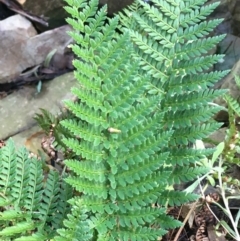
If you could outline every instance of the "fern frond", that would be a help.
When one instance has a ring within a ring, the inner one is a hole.
[[[60,113],[56,116],[52,114],[48,111],[43,109],[40,109],[41,113],[35,115],[34,119],[36,120],[38,124],[44,131],[48,136],[50,135],[54,137],[54,142],[53,144],[56,149],[64,152],[67,148],[62,141],[63,137],[67,137],[70,135],[62,125],[60,125],[60,121],[69,118],[73,118],[73,115],[67,110],[60,110]]]
[[[160,215],[157,220],[158,220],[156,223],[157,226],[160,222],[161,224],[161,228],[164,229],[168,230],[169,229],[173,229],[177,227],[181,227],[182,223],[180,221],[176,220],[170,216],[164,215]]]
[[[67,215],[67,219],[63,220],[66,228],[64,229],[58,229],[57,232],[58,232],[60,236],[57,236],[53,239],[56,241],[68,241],[77,240],[90,241],[93,236],[93,228],[90,227],[90,220],[88,219],[87,210],[79,199],[77,200],[76,198],[69,201],[72,204],[71,213]]]
[[[26,236],[22,235],[21,237],[14,239],[14,241],[39,241],[48,240],[48,236],[46,235],[40,234],[42,233],[35,233],[30,236]]]
[[[239,116],[240,116],[240,106],[239,102],[228,94],[227,93],[224,97],[225,101],[226,101],[228,106]]]
[[[189,149],[182,148],[178,148],[176,147],[171,149],[171,154],[166,161],[166,164],[171,165],[176,165],[183,166],[183,167],[188,165],[189,164],[193,164],[203,159],[204,157],[209,156],[214,152],[214,150],[213,148],[198,150],[200,149],[196,149],[188,148]]]
[[[196,201],[199,197],[199,195],[195,194],[186,194],[186,193],[182,191],[170,190],[169,191],[165,190],[166,191],[163,191],[162,195],[157,201],[158,203],[165,206],[166,204],[166,203],[170,206],[179,206],[183,203],[186,203]]]
[[[175,145],[184,145],[186,146],[192,143],[195,143],[196,140],[201,140],[209,136],[212,132],[220,127],[223,124],[214,122],[208,122],[210,123],[199,125],[193,125],[189,128],[176,129],[174,133],[174,140],[172,140],[172,143]],[[183,135],[183,129],[185,133]]]
[[[52,226],[56,229],[62,225],[62,219],[66,216],[65,212],[69,207],[66,198],[71,198],[71,193],[67,184],[62,186],[61,192],[64,193],[65,199],[59,192],[59,175],[51,172],[50,173],[47,178],[46,185],[44,185],[44,177],[42,165],[42,161],[30,156],[29,152],[24,148],[16,150],[13,142],[10,138],[5,146],[1,148],[0,155],[0,164],[3,169],[0,169],[1,183],[0,203],[1,207],[0,218],[0,240],[13,240],[47,240],[53,236],[54,234]],[[61,196],[60,206],[58,207],[57,202]],[[57,214],[58,220],[53,221],[55,214]],[[44,209],[48,203],[48,210]],[[42,230],[39,233],[36,229]]]
[[[53,228],[56,230],[59,228],[63,227],[63,222],[67,216],[70,212],[70,205],[68,201],[72,198],[73,194],[73,190],[71,186],[64,181],[62,181],[60,185],[60,191],[59,198],[57,204],[57,211],[55,214],[52,224],[53,224]],[[66,176],[65,174],[64,177]]]
[[[176,166],[169,179],[173,181],[172,183],[178,184],[194,180],[198,175],[200,176],[207,173],[209,170],[208,168],[202,167],[184,168],[184,169],[180,167]]]
[[[185,41],[196,40],[203,37],[208,35],[212,30],[213,29],[217,27],[222,21],[221,19],[213,19],[215,20],[206,21],[202,21],[198,24],[191,26],[188,28],[184,28],[179,30],[179,36],[182,41]]]
[[[19,221],[16,225],[9,227],[7,227],[1,230],[0,232],[0,236],[14,236],[16,234],[22,234],[20,233],[24,234],[24,233],[35,229],[36,225],[32,220],[28,220],[30,221],[20,222]]]
[[[191,180],[207,171],[203,168],[189,167],[209,151],[192,150],[187,147],[188,143],[204,138],[219,126],[208,119],[220,108],[212,107],[209,103],[224,92],[207,89],[227,72],[206,73],[211,67],[224,56],[218,55],[208,56],[208,51],[220,41],[224,36],[200,39],[195,36],[206,36],[219,21],[209,21],[203,24],[199,23],[212,12],[216,4],[202,6],[203,1],[197,0],[186,3],[172,0],[153,0],[152,6],[140,0],[122,15],[125,21],[130,14],[134,18],[123,24],[131,29],[121,28],[123,35],[116,35],[115,30],[118,26],[118,17],[107,19],[105,7],[97,12],[97,0],[92,0],[88,3],[83,0],[74,1],[66,0],[69,5],[66,10],[73,16],[67,20],[75,28],[70,34],[76,42],[72,48],[78,59],[73,62],[76,69],[75,74],[79,84],[72,92],[81,100],[77,102],[66,101],[66,105],[75,118],[64,119],[61,123],[70,133],[69,137],[64,138],[63,142],[78,156],[77,160],[69,159],[64,162],[72,173],[64,180],[82,194],[71,203],[73,208],[78,207],[81,211],[73,209],[69,219],[65,224],[66,229],[59,230],[58,240],[69,239],[86,234],[86,239],[101,240],[155,240],[166,232],[157,225],[158,217],[165,217],[165,209],[154,209],[151,205],[161,199],[162,205],[173,205],[192,200],[197,196],[178,192],[175,198],[172,191],[164,191],[173,183]],[[165,218],[170,222],[166,227],[179,226],[178,222]],[[187,32],[184,28],[198,25]],[[191,110],[195,114],[189,120]],[[76,225],[84,225],[79,231]],[[81,217],[76,220],[76,213]],[[129,35],[133,43],[131,45]],[[181,124],[181,120],[187,123]],[[200,79],[205,76],[205,80]]]
[[[108,240],[112,240],[110,241],[116,240],[117,237],[123,237],[127,239],[125,240],[138,240],[145,241],[152,240],[156,240],[156,237],[162,237],[166,232],[159,228],[153,229],[155,228],[142,227],[144,228],[139,228],[135,229],[135,231],[133,234],[132,230],[128,231],[122,231],[116,232],[118,231],[113,231],[111,236],[113,236]]]
[[[16,169],[17,162],[15,149],[14,144],[12,141],[9,141],[7,146],[6,148],[2,148],[1,155],[0,164],[0,168],[2,173],[0,176],[0,183],[1,193],[4,195],[9,194],[10,190],[10,187],[14,186]]]
[[[34,158],[33,157],[33,161],[30,162],[30,166],[29,171],[30,171],[29,175],[28,192],[28,196],[25,200],[25,204],[24,207],[32,213],[33,213],[39,210],[42,197],[43,189],[43,180],[44,178],[42,174],[42,163],[38,160]]]
[[[57,211],[58,202],[59,198],[60,186],[59,180],[59,176],[58,172],[51,170],[50,170],[45,186],[40,207],[39,208],[41,215],[40,217],[41,223],[39,230],[50,229],[52,228],[47,226],[44,224],[48,223],[48,225],[53,222],[55,218],[55,214]],[[51,235],[54,236],[53,232]]]
[[[209,50],[210,50],[214,47],[221,41],[224,39],[225,35],[221,35],[219,36],[212,37],[201,39],[199,39],[193,42],[186,43],[184,46],[179,48],[179,51],[176,51],[176,55],[177,54],[179,59],[182,60],[189,60],[196,57],[200,56],[203,54],[207,54]],[[178,48],[178,45],[176,45],[176,48]]]
[[[167,125],[169,127],[173,126],[177,129],[185,128],[194,125],[205,122],[211,118],[213,113],[214,114],[215,114],[219,112],[219,111],[223,109],[220,107],[216,107],[213,111],[213,108],[208,106],[206,108],[206,105],[204,109],[204,107],[199,107],[198,109],[194,110],[193,109],[187,110],[189,109],[177,111],[178,113],[177,118],[173,115],[169,117]]]
[[[240,87],[240,77],[236,75],[233,77],[235,77],[235,81],[239,89]]]
[[[193,25],[198,23],[202,20],[205,20],[207,16],[208,16],[216,9],[219,4],[219,2],[215,2],[215,3],[205,5],[205,6],[196,6],[196,8],[194,9],[189,8],[189,6],[184,6],[184,2],[182,5],[181,3],[181,8],[184,14],[181,17],[180,15],[180,20],[181,20],[179,25],[183,28],[187,28]],[[206,0],[202,1],[201,1],[203,5],[203,3]]]
[[[120,19],[122,26],[122,31],[129,33],[135,48],[133,59],[140,58],[141,74],[147,74],[151,76],[150,83],[157,88],[149,87],[148,94],[155,95],[160,95],[158,89],[165,94],[163,99],[159,99],[159,109],[157,110],[165,114],[163,120],[166,130],[172,130],[173,132],[170,139],[169,146],[164,149],[169,154],[165,162],[173,168],[173,165],[180,165],[169,177],[169,183],[176,181],[183,181],[180,176],[183,174],[183,179],[187,178],[183,173],[185,169],[191,170],[191,163],[201,159],[203,155],[211,153],[214,150],[193,150],[188,147],[198,139],[204,139],[221,125],[209,121],[216,112],[219,111],[220,107],[211,105],[212,100],[223,95],[225,91],[221,92],[210,90],[209,87],[214,85],[218,80],[226,75],[228,71],[213,72],[209,71],[213,64],[218,62],[223,56],[219,55],[211,55],[207,53],[223,39],[224,35],[212,37],[207,36],[222,20],[219,19],[206,21],[206,17],[217,7],[218,3],[209,4],[203,5],[206,0],[180,1],[174,1],[152,0],[151,5],[140,0],[136,0],[138,7],[134,9],[131,20],[126,23],[127,19],[123,14],[119,14],[124,19]],[[204,170],[196,169],[196,171],[191,178],[201,175]],[[130,9],[124,10],[125,16],[130,14]],[[179,175],[176,173],[179,169]],[[183,202],[187,200],[182,199]]]
[[[20,149],[16,158],[17,163],[16,168],[15,178],[15,182],[11,190],[12,191],[12,195],[15,199],[16,197],[16,205],[19,205],[24,206],[28,197],[28,195],[29,187],[28,187],[30,179],[29,180],[30,174],[30,169],[29,171],[30,161],[32,161],[28,158],[28,154],[25,149]]]
[[[82,101],[78,103],[66,102],[67,107],[75,115],[78,120],[65,120],[60,123],[79,139],[70,138],[64,139],[65,145],[69,146],[75,153],[81,157],[81,162],[77,160],[66,160],[64,164],[75,174],[66,178],[66,182],[70,184],[77,190],[82,193],[82,206],[88,208],[90,224],[100,241],[104,237],[108,240],[126,239],[126,233],[131,237],[136,236],[135,229],[139,229],[138,238],[144,236],[141,232],[148,234],[148,241],[162,234],[164,230],[149,228],[159,214],[163,215],[163,209],[156,210],[151,207],[166,184],[169,172],[163,172],[163,168],[168,153],[159,154],[160,149],[166,146],[171,135],[171,131],[163,132],[157,131],[162,127],[163,114],[155,113],[160,99],[155,96],[148,99],[144,97],[148,82],[148,76],[138,76],[138,61],[130,61],[133,54],[133,48],[129,41],[128,33],[118,36],[114,32],[118,24],[118,19],[114,18],[101,28],[101,33],[95,34],[86,28],[83,36],[76,32],[71,34],[81,47],[73,47],[76,55],[82,54],[87,57],[84,63],[79,60],[73,62],[77,70],[76,75],[81,86],[72,90]],[[81,17],[77,18],[83,22],[79,25],[91,24],[93,19]],[[99,51],[97,57],[91,57],[94,51]],[[131,212],[131,216],[125,214]],[[123,224],[119,228],[119,222]],[[71,6],[75,6],[72,1]],[[130,223],[130,227],[125,226]]]

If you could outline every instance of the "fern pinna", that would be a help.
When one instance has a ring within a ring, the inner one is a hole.
[[[75,134],[76,138],[64,138],[64,143],[82,158],[78,160],[65,160],[65,164],[74,174],[65,180],[83,195],[80,196],[83,217],[76,218],[76,200],[72,201],[74,210],[65,226],[71,228],[59,230],[61,237],[56,237],[57,240],[155,240],[166,232],[161,227],[168,228],[168,224],[174,226],[179,225],[179,222],[166,218],[167,222],[163,225],[157,221],[159,217],[166,217],[164,208],[158,208],[153,205],[166,187],[169,171],[164,170],[165,161],[168,156],[168,152],[159,152],[166,147],[172,131],[157,131],[162,128],[161,122],[163,114],[157,111],[160,96],[152,96],[148,98],[144,96],[148,82],[148,76],[138,76],[138,61],[132,61],[133,48],[128,34],[116,35],[116,29],[119,23],[118,18],[106,19],[106,6],[97,11],[98,1],[94,0],[89,1],[83,0],[65,0],[69,4],[66,9],[73,17],[66,20],[75,28],[70,34],[76,42],[72,47],[75,54],[85,60],[75,59],[73,63],[76,68],[75,75],[80,85],[71,91],[79,98],[79,102],[66,101],[66,107],[74,113],[78,120],[62,120],[62,125],[71,132]],[[79,233],[78,222],[73,220],[81,221],[85,228]]]
[[[0,149],[0,240],[33,241],[41,241],[51,239],[55,234],[57,229],[62,227],[62,222],[69,210],[69,205],[66,201],[72,197],[72,190],[70,186],[65,183],[62,183],[58,172],[51,170],[48,175],[48,178],[44,182],[44,175],[42,167],[42,162],[34,157],[31,157],[28,151],[24,147],[16,151],[13,141],[9,140],[6,145]]]
[[[190,168],[189,166],[199,161],[203,155],[209,155],[212,150],[197,150],[189,147],[198,139],[202,139],[206,137],[219,127],[220,124],[216,123],[211,120],[212,116],[219,111],[219,107],[211,103],[216,97],[222,96],[225,90],[214,90],[210,89],[214,84],[228,73],[228,71],[211,71],[211,68],[224,56],[215,54],[211,55],[209,51],[219,43],[224,37],[224,35],[211,37],[209,33],[223,20],[219,19],[211,20],[206,20],[206,17],[217,7],[218,3],[206,4],[206,0],[152,0],[151,5],[141,0],[137,0],[130,7],[120,14],[122,26],[122,31],[126,31],[130,33],[131,39],[135,47],[135,56],[139,61],[142,73],[147,73],[151,76],[148,91],[150,95],[164,93],[164,98],[160,99],[159,110],[165,113],[163,119],[165,130],[171,129],[173,132],[168,147],[169,155],[165,163],[170,165],[173,171],[169,178],[169,184],[184,182],[194,179],[198,175],[205,172],[203,168]],[[185,196],[176,200],[178,204],[185,202]],[[171,198],[172,193],[166,192],[166,197]],[[159,201],[163,203],[161,198]]]

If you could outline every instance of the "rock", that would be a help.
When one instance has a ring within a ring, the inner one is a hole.
[[[218,49],[217,53],[220,54],[225,54],[224,61],[221,63],[216,64],[215,69],[220,70],[232,69],[234,65],[240,58],[240,38],[236,36],[230,34],[226,34],[228,35],[218,44]]]
[[[65,18],[68,16],[66,12],[63,7],[63,6],[68,5],[62,0],[50,0],[52,1],[46,0],[36,0],[34,1],[30,0],[26,0],[23,4],[23,8],[27,11],[32,13],[35,15],[39,16],[43,16],[48,20],[49,26],[47,27],[37,24],[36,25],[39,30],[44,31],[58,27],[59,27],[66,24]]]
[[[30,22],[26,18],[19,15],[15,15],[0,22],[0,53],[4,53],[0,57],[0,82],[4,82],[7,78],[15,76],[22,72],[25,67],[24,62],[22,67],[22,61],[21,63],[22,58],[22,54],[25,48],[26,42],[29,38],[34,37],[37,33],[35,29]]]
[[[207,142],[203,143],[205,144],[205,148],[212,148],[216,147],[217,144],[224,141],[226,136],[227,129],[228,128],[224,127],[222,128],[221,128],[213,132],[208,138],[208,139],[212,141],[211,142]]]
[[[66,5],[64,1],[60,0],[50,0],[52,1],[46,0],[36,0],[34,1],[30,0],[26,0],[26,1],[22,3],[25,10],[30,11],[34,14],[41,16],[42,15],[47,16],[46,14],[51,11],[53,11],[60,7],[62,7],[65,5]]]
[[[63,100],[73,98],[70,90],[77,82],[74,77],[73,73],[69,73],[58,77],[53,80],[43,84],[42,91],[36,96],[36,87],[26,87],[9,95],[5,98],[0,101],[0,111],[1,115],[0,122],[0,140],[17,134],[29,129],[36,124],[35,120],[33,118],[36,113],[40,113],[39,108],[43,108],[49,111],[54,114],[58,114],[60,106],[63,106]]]
[[[240,32],[240,1],[238,0],[228,0],[228,4],[230,12],[231,12],[232,18],[232,24],[233,34],[239,36]]]
[[[0,83],[9,82],[14,78],[18,76],[25,70],[29,68],[43,63],[49,53],[55,48],[59,53],[63,52],[66,47],[71,39],[69,35],[65,32],[71,30],[70,26],[66,25],[56,29],[48,31],[38,35],[36,35],[37,33],[30,22],[25,18],[19,15],[15,15],[0,22],[0,53],[5,53],[0,56]]]
[[[51,30],[48,31],[29,39],[26,43],[26,57],[31,60],[32,64],[33,63],[32,67],[41,63],[45,60],[47,55],[54,49],[56,49],[58,53],[63,53],[65,49],[71,41],[71,37],[66,33],[71,30],[71,27],[67,25]]]
[[[235,99],[239,100],[240,96],[240,90],[237,86],[235,80],[235,75],[240,76],[240,60],[238,60],[234,66],[229,74],[223,79],[222,84],[220,87],[222,89],[228,89],[231,96]]]
[[[47,29],[53,29],[53,28],[61,26],[65,24],[65,18],[68,16],[66,12],[63,7],[67,5],[64,1],[60,0],[51,0],[53,1],[45,0],[36,0],[34,1],[30,0],[26,0],[23,4],[24,9],[34,14],[39,16],[44,15],[44,17],[48,18],[49,26],[48,28],[41,26],[37,24],[38,28],[42,31],[44,31]],[[105,4],[108,4],[108,14],[111,15],[121,10],[128,5],[133,3],[133,0],[120,0],[122,1],[114,0],[100,0],[99,3],[100,7],[101,6]]]
[[[210,16],[211,19],[217,19],[215,18],[223,19],[223,20],[214,30],[215,35],[220,34],[224,34],[229,33],[229,34],[233,33],[232,26],[232,17],[228,4],[228,0],[221,0],[219,5],[218,6]],[[219,0],[212,0],[210,1],[207,2],[211,4],[213,3],[216,2],[219,2]]]
[[[128,5],[132,4],[135,1],[133,0],[120,0],[122,1],[114,0],[101,0],[99,1],[101,5],[107,4],[108,6],[108,14],[111,15],[112,15],[117,12],[122,10],[122,9]]]

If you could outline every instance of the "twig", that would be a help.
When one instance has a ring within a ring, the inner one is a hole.
[[[188,213],[183,222],[183,224],[179,229],[173,241],[177,241],[181,233],[189,218],[192,213],[195,209],[198,202],[199,201],[197,201],[193,203],[191,208]]]

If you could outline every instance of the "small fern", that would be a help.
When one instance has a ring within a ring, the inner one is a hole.
[[[61,180],[56,171],[50,171],[45,184],[41,161],[29,156],[29,153],[24,147],[16,151],[12,140],[8,140],[7,145],[0,149],[0,233],[0,240],[28,240],[35,241],[46,240],[54,236],[56,230],[62,226],[60,221],[58,226],[52,217],[58,214],[60,220],[64,219],[66,215],[66,211],[58,210],[57,203],[60,203],[72,197],[71,189],[69,185],[63,184],[68,195],[62,200],[60,200],[60,190],[54,187],[52,179],[60,186]],[[47,211],[43,208],[44,204],[48,207]],[[62,204],[67,209],[70,207],[66,204]]]
[[[67,152],[68,148],[61,140],[65,137],[72,137],[68,135],[70,134],[61,124],[60,126],[60,121],[66,119],[72,119],[75,117],[67,110],[62,109],[60,113],[57,117],[52,114],[48,111],[43,109],[40,109],[41,113],[37,113],[34,118],[37,122],[39,126],[43,129],[46,135],[54,137],[54,142],[53,144],[56,149],[57,150],[63,152],[66,156],[66,158],[70,158],[72,157],[72,153]]]

